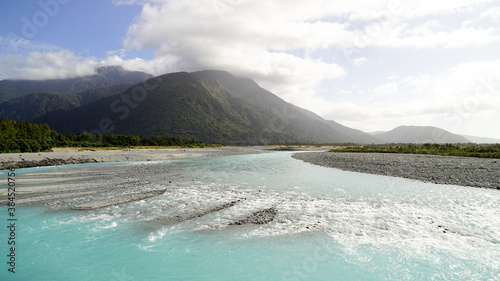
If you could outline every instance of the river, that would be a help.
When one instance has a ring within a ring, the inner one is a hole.
[[[497,190],[425,183],[399,178],[349,172],[316,166],[291,158],[290,151],[259,154],[161,161],[149,163],[114,163],[113,169],[139,174],[129,176],[137,178],[137,191],[149,188],[167,188],[163,195],[127,204],[90,211],[76,211],[57,207],[57,201],[38,205],[21,205],[16,207],[16,274],[7,271],[7,227],[2,227],[0,252],[4,260],[0,273],[0,280],[81,280],[458,280],[500,280],[500,194]],[[267,224],[229,225],[268,208],[276,210],[275,218]],[[80,165],[27,170],[18,177],[34,172],[49,172],[57,170],[63,173],[80,169],[100,171],[107,165]],[[162,179],[161,169],[186,180],[178,182]],[[118,175],[108,179],[111,186],[124,178]],[[0,213],[7,224],[7,206],[2,206]]]

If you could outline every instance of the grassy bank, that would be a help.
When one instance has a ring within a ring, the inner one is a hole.
[[[500,158],[500,144],[492,145],[465,145],[443,144],[429,144],[417,145],[409,144],[411,145],[393,146],[350,146],[331,149],[330,152],[352,152],[375,153],[391,153],[414,154],[427,154],[449,156],[476,157],[483,158]]]

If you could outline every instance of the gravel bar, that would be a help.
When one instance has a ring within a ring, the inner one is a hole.
[[[200,217],[229,208],[235,205],[241,201],[242,200],[234,200],[236,201],[229,202],[221,205],[206,209],[197,211],[192,213],[180,214],[170,217],[162,217],[154,219],[153,221],[158,223],[165,224],[181,223],[180,222],[191,220]]]
[[[494,159],[430,155],[408,154],[359,153],[321,152],[303,152],[299,153],[295,153],[292,157],[312,164],[349,171],[412,179],[432,183],[500,189],[500,159]]]
[[[36,203],[44,201],[54,200],[68,198],[85,196],[87,195],[94,194],[106,191],[106,190],[102,191],[96,190],[93,191],[79,192],[70,193],[56,194],[41,196],[34,197],[22,199],[19,199],[15,202],[17,206],[18,205],[25,204]],[[1,201],[0,205],[7,205],[9,201]]]
[[[108,199],[101,200],[75,206],[71,209],[76,210],[94,210],[106,207],[111,206],[137,201],[157,196],[163,194],[166,190],[157,190],[153,191],[140,193],[129,194],[121,196]]]
[[[229,224],[230,225],[237,225],[256,224],[266,224],[270,222],[274,219],[278,212],[278,211],[275,207],[271,207],[271,208],[266,209],[252,213],[251,215],[245,218]]]
[[[199,157],[214,157],[232,155],[236,155],[260,153],[268,148],[262,147],[228,147],[208,148],[170,148],[148,149],[95,150],[63,149],[55,149],[51,152],[29,153],[6,153],[0,154],[0,170],[6,170],[12,167],[17,169],[22,168],[76,164],[111,162],[161,161],[160,160]]]

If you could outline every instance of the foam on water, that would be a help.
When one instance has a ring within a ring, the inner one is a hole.
[[[24,243],[23,262],[19,269],[27,278],[33,270],[38,270],[54,280],[64,280],[72,269],[83,273],[77,276],[82,280],[133,278],[148,280],[183,279],[190,280],[356,280],[448,280],[461,279],[494,280],[500,278],[500,193],[496,190],[429,184],[403,179],[355,173],[313,166],[291,158],[289,153],[269,154],[161,161],[147,165],[173,165],[185,177],[197,180],[170,185],[159,183],[144,185],[141,190],[167,189],[166,193],[153,198],[93,211],[44,212],[42,207],[20,207],[25,229],[19,231]],[[278,211],[273,221],[261,225],[228,226],[234,222],[271,207]],[[64,263],[58,270],[46,269],[51,264]],[[48,258],[41,262],[47,250],[51,252]],[[123,182],[122,177],[109,182]]]

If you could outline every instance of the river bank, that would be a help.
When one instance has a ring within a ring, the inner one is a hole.
[[[302,160],[312,164],[349,171],[405,178],[434,183],[487,188],[500,189],[500,160],[479,158],[445,156],[427,155],[403,154],[359,153],[316,152],[294,153],[293,158]]]
[[[76,164],[108,162],[121,162],[152,161],[198,157],[214,157],[232,155],[237,155],[257,153],[260,148],[252,147],[220,147],[218,148],[176,148],[154,149],[132,149],[110,150],[103,150],[99,149],[95,150],[67,149],[54,149],[50,152],[30,153],[16,153],[0,154],[0,170],[10,169],[11,167],[22,168]]]

